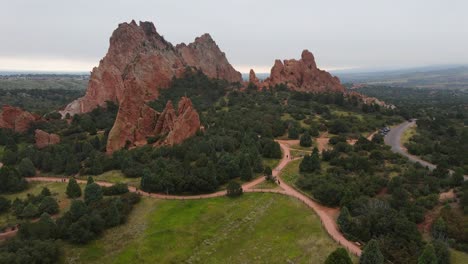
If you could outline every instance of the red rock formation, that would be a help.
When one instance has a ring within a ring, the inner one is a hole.
[[[224,54],[208,34],[204,34],[188,45],[180,44],[175,47],[158,34],[152,22],[142,22],[138,25],[133,21],[129,23],[123,23],[114,31],[110,40],[110,45],[106,56],[100,61],[99,66],[93,69],[85,96],[72,102],[61,112],[63,116],[67,113],[73,114],[89,112],[99,105],[104,107],[107,101],[112,101],[118,103],[122,103],[125,97],[125,90],[137,88],[144,91],[144,98],[148,100],[156,99],[161,88],[167,87],[174,76],[178,77],[182,74],[187,66],[196,67],[205,73],[208,77],[228,80],[230,82],[242,82],[241,74],[230,65]],[[129,71],[135,71],[132,76],[139,87],[126,87],[125,82],[128,78]]]
[[[181,55],[184,62],[189,66],[198,68],[206,75],[211,78],[224,79],[230,82],[241,82],[242,80],[241,74],[232,67],[227,60],[224,52],[221,51],[209,34],[205,34],[200,37],[196,38],[194,42],[189,44],[188,46],[182,43],[176,46],[176,48]]]
[[[108,153],[124,147],[127,143],[139,145],[146,141],[147,136],[154,132],[154,121],[158,119],[159,114],[144,103],[158,98],[160,89],[168,87],[173,77],[180,77],[189,66],[200,70],[209,77],[214,78],[224,79],[230,82],[242,82],[242,76],[228,62],[225,55],[207,33],[197,38],[190,45],[180,44],[175,47],[158,34],[152,22],[142,22],[138,25],[133,21],[129,23],[122,23],[114,32],[110,40],[110,46],[106,55],[100,62],[99,67],[93,69],[85,96],[71,103],[62,111],[62,115],[88,112],[98,106],[105,106],[107,100],[119,103],[119,109],[115,123],[109,135]]]
[[[58,144],[60,142],[60,138],[59,135],[55,134],[50,134],[42,130],[38,129],[36,129],[35,132],[35,143],[38,149],[44,148],[50,145]]]
[[[155,143],[158,145],[172,145],[181,143],[184,140],[194,135],[200,127],[200,121],[198,113],[193,107],[190,99],[183,97],[179,100],[177,115],[174,109],[172,102],[168,101],[165,108],[161,114],[144,104],[141,108],[133,106],[129,104],[125,111],[125,116],[134,118],[136,122],[116,122],[121,119],[117,119],[113,129],[110,131],[107,147],[107,152],[110,153],[122,148],[128,143],[132,146],[138,146],[146,144],[148,137],[160,136],[161,140]],[[119,111],[119,114],[124,113]]]
[[[276,60],[274,65],[271,70],[270,77],[263,81],[259,88],[277,85],[278,84],[286,84],[290,89],[299,91],[310,92],[345,92],[345,88],[341,84],[339,79],[324,71],[317,68],[313,54],[307,50],[303,50],[300,60],[291,59],[282,61]]]
[[[164,144],[172,145],[182,143],[185,139],[194,135],[200,128],[200,123],[199,116],[197,112],[193,107],[191,100],[186,97],[182,97],[178,104],[178,114],[176,119],[174,120],[172,128],[165,139]]]
[[[253,69],[251,69],[249,73],[249,84],[251,84],[257,86],[257,88],[260,88],[261,87],[260,80],[257,78],[255,73]]]
[[[0,115],[0,128],[6,128],[11,129],[17,132],[24,132],[28,130],[32,122],[38,121],[40,118],[40,116],[30,113],[19,108],[7,105],[2,106],[2,111]]]

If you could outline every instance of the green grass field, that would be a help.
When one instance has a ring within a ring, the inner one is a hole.
[[[278,184],[271,181],[268,181],[266,180],[262,182],[261,183],[254,186],[255,189],[281,189],[278,185]]]
[[[323,229],[317,216],[308,208],[300,202],[292,198],[276,194],[256,194],[250,193],[234,199],[223,197],[200,200],[176,201],[145,199],[133,211],[127,224],[107,231],[102,238],[85,246],[79,247],[66,245],[63,263],[227,263],[322,263],[328,254],[336,248],[337,244],[331,240]]]
[[[104,181],[112,183],[126,183],[131,186],[139,187],[140,185],[141,179],[140,177],[136,178],[131,178],[125,177],[125,175],[119,170],[112,170],[99,175],[92,177],[97,181]],[[80,179],[85,180],[89,177],[86,175],[78,177]]]
[[[285,167],[284,167],[281,173],[281,179],[282,179],[287,183],[290,185],[294,185],[296,181],[299,177],[300,176],[299,171],[299,166],[302,160],[303,159],[299,159],[297,160],[292,161]]]
[[[464,264],[468,263],[468,254],[460,251],[457,251],[452,249],[450,250],[451,258],[450,256],[451,264]]]
[[[273,159],[267,158],[263,158],[263,164],[265,167],[268,166],[273,170],[279,163],[280,161],[280,159]]]

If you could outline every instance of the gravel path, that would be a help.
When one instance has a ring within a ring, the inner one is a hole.
[[[362,250],[355,243],[346,239],[340,232],[335,220],[336,215],[340,212],[338,208],[331,208],[321,205],[289,185],[281,179],[281,170],[290,162],[299,158],[292,159],[290,153],[290,149],[287,141],[279,141],[281,147],[283,151],[283,156],[279,164],[273,171],[273,176],[276,176],[279,181],[279,186],[284,190],[272,189],[256,189],[255,186],[265,181],[265,177],[260,177],[252,181],[242,185],[244,192],[251,193],[251,192],[274,193],[290,196],[295,198],[301,201],[310,208],[314,210],[321,220],[323,226],[330,236],[333,239],[342,246],[346,248],[355,255],[360,256]],[[129,185],[129,190],[132,192],[136,192],[144,196],[160,199],[181,200],[186,200],[201,199],[225,196],[227,192],[224,190],[209,194],[180,196],[181,195],[169,195],[145,192]],[[68,182],[68,178],[46,177],[33,177],[31,178],[27,178],[28,181],[55,182]],[[113,183],[101,181],[94,181],[101,186],[112,186]],[[8,232],[8,237],[11,237],[17,230]],[[77,180],[76,182],[85,184],[86,180]]]

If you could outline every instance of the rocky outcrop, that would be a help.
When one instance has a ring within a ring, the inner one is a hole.
[[[171,145],[178,144],[182,142],[186,139],[194,135],[200,128],[200,121],[199,116],[197,112],[194,108],[190,99],[183,97],[178,104],[178,112],[177,116],[173,122],[171,122],[171,119],[167,119],[169,124],[165,125],[163,123],[163,127],[171,127],[172,123],[172,128],[169,132],[167,136],[163,142],[163,144]]]
[[[110,45],[106,56],[100,61],[99,66],[93,69],[85,96],[74,101],[61,111],[62,115],[88,112],[99,106],[105,106],[107,101],[122,103],[126,95],[125,90],[138,89],[142,90],[146,100],[153,100],[158,97],[160,89],[167,87],[174,76],[179,77],[188,66],[201,70],[207,77],[224,79],[230,82],[242,82],[241,74],[232,67],[209,34],[204,34],[188,45],[180,44],[175,47],[161,36],[151,22],[140,22],[138,26],[134,20],[130,23],[121,23],[113,33],[110,39]],[[130,78],[135,78],[136,86],[127,87],[125,83]]]
[[[260,85],[260,81],[257,77],[253,69],[251,69],[249,73],[249,85],[253,85],[257,87],[258,88],[260,88],[261,84]]]
[[[42,130],[38,129],[36,129],[35,132],[35,144],[37,148],[41,149],[47,147],[47,146],[56,144],[60,143],[60,136],[52,133],[50,134]]]
[[[232,67],[227,60],[224,52],[221,51],[209,34],[205,34],[196,38],[194,42],[188,45],[182,44],[177,45],[176,48],[185,63],[189,66],[200,69],[204,74],[211,78],[223,79],[233,83],[242,81],[241,74]]]
[[[17,132],[25,132],[28,130],[32,123],[39,120],[40,116],[31,113],[23,110],[17,107],[6,105],[2,106],[2,111],[0,115],[0,128],[6,128],[11,129]]]
[[[280,61],[282,60],[276,60],[271,70],[270,77],[266,79],[258,85],[257,85],[259,89],[265,87],[274,86],[280,84],[286,84],[290,89],[298,91],[322,93],[323,92],[345,92],[345,88],[341,85],[340,80],[329,73],[318,68],[317,67],[313,54],[307,50],[303,50],[300,61],[295,59]]]
[[[224,54],[209,35],[205,34],[195,39],[193,43],[174,46],[162,37],[151,22],[140,22],[138,26],[133,20],[131,23],[123,23],[114,31],[110,40],[110,47],[105,57],[100,61],[99,66],[93,69],[85,96],[74,101],[61,111],[62,116],[88,112],[99,106],[106,106],[106,101],[112,101],[119,104],[119,109],[115,123],[109,135],[108,151],[112,152],[126,145],[139,145],[146,141],[146,136],[154,132],[153,121],[158,120],[159,114],[144,103],[158,98],[160,90],[168,87],[173,77],[180,77],[188,67],[196,68],[209,77],[222,79],[232,82],[242,82],[241,74],[230,65]]]
[[[140,146],[146,144],[149,137],[155,137],[159,139],[154,145],[172,145],[177,144],[194,135],[200,128],[200,121],[198,113],[194,108],[190,99],[186,97],[182,97],[178,105],[177,114],[171,101],[168,101],[165,108],[162,113],[158,112],[146,105],[140,108],[129,105],[125,112],[126,120],[134,119],[137,122],[119,122],[124,119],[117,118],[114,128],[110,131],[107,147],[107,152],[111,153],[124,147]],[[124,113],[119,111],[119,114]]]

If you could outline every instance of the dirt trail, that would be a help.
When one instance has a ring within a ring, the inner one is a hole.
[[[339,208],[331,208],[321,205],[289,185],[282,180],[280,175],[283,168],[290,162],[299,158],[292,159],[290,153],[290,145],[294,143],[283,140],[278,140],[279,143],[283,151],[283,156],[279,164],[273,171],[273,176],[276,176],[280,183],[280,187],[284,190],[274,189],[256,189],[255,186],[265,181],[265,177],[260,177],[252,181],[242,185],[244,192],[262,192],[275,193],[293,197],[301,201],[310,208],[314,210],[321,220],[322,224],[325,229],[334,240],[342,246],[346,248],[355,255],[360,256],[362,249],[353,242],[348,240],[341,234],[337,225],[335,219],[339,212]],[[129,190],[145,196],[161,199],[186,200],[211,198],[227,195],[225,190],[209,194],[193,195],[184,196],[159,194],[155,193],[150,193],[139,190],[135,187],[129,186]],[[64,178],[48,177],[33,177],[26,180],[31,181],[56,182],[68,182],[68,179]],[[102,186],[112,186],[112,183],[101,181],[96,181],[96,183]],[[85,184],[86,180],[77,180],[77,182]],[[12,231],[7,235],[11,236]]]

